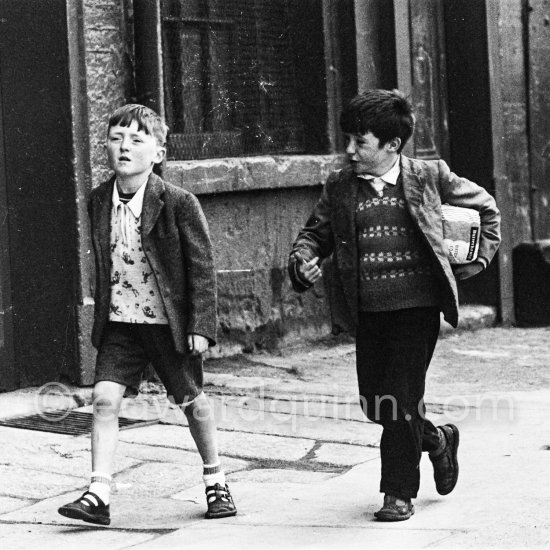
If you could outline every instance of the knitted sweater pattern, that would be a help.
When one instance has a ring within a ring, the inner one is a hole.
[[[359,307],[362,312],[390,311],[414,307],[436,306],[440,304],[440,287],[432,268],[433,263],[428,246],[408,211],[400,177],[396,185],[387,185],[379,194],[374,190],[369,182],[362,180],[359,185],[356,213],[356,224],[359,265]]]

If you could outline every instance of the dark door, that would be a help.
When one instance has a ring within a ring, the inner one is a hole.
[[[76,204],[72,139],[67,20],[67,0],[0,0],[0,88],[2,115],[0,150],[2,161],[0,172],[0,206],[3,210],[0,262],[2,310],[12,312],[11,319],[4,317],[0,331],[2,335],[0,376],[8,378],[8,384],[0,380],[0,387],[39,385],[59,378],[73,369],[76,359],[75,312],[77,269]],[[6,373],[11,363],[15,374],[10,379]],[[11,339],[13,343],[13,354],[9,351]],[[10,274],[11,290],[7,287]],[[8,337],[13,329],[13,338]]]
[[[413,139],[405,152],[418,158],[427,159],[443,158],[448,160],[449,149],[446,64],[444,40],[444,19],[443,4],[436,0],[410,0],[406,2],[395,0],[396,46],[398,77],[398,87],[411,97],[417,116],[417,123]]]
[[[413,141],[406,149],[404,153],[425,159],[441,158],[448,162],[454,173],[472,180],[494,193],[491,118],[485,3],[478,0],[445,1],[435,0],[394,0],[398,78],[398,86],[412,98],[418,119]],[[461,302],[497,305],[499,280],[495,261],[488,270],[476,278],[458,283]]]
[[[8,210],[6,189],[3,121],[1,89],[0,87],[0,391],[11,389],[16,386],[14,378],[14,365],[12,331],[12,317],[10,281],[9,245],[8,224]]]

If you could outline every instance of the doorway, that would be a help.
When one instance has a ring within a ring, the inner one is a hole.
[[[5,391],[16,387],[13,348],[13,335],[10,276],[9,246],[8,223],[8,213],[6,179],[3,121],[3,108],[1,90],[0,86],[0,391]]]

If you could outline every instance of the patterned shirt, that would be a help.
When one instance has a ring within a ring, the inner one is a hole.
[[[116,182],[113,189],[110,240],[111,264],[111,298],[109,320],[118,322],[152,324],[168,324],[168,320],[156,278],[143,250],[141,239],[141,216],[146,183],[142,185],[130,200],[126,202],[120,197]]]

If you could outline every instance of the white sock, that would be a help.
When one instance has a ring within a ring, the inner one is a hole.
[[[110,501],[110,488],[111,476],[107,474],[100,472],[92,472],[91,477],[91,482],[88,489],[91,492],[95,494],[103,501],[105,505],[108,505]]]
[[[212,486],[218,483],[223,487],[225,487],[225,475],[221,467],[220,461],[216,464],[209,465],[205,464],[203,466],[203,480],[206,487]]]

